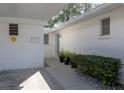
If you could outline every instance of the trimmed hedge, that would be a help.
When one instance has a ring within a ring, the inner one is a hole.
[[[86,74],[98,79],[99,80],[105,85],[115,86],[119,84],[118,81],[119,81],[118,76],[119,72],[118,74],[120,68],[121,60],[119,59],[107,57],[92,55],[75,55],[72,59],[73,63],[74,61],[77,66],[78,64],[78,68],[79,72],[84,73],[82,74]]]

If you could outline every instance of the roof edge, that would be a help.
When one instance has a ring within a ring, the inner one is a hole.
[[[103,4],[97,7],[90,10],[83,14],[71,19],[71,20],[60,25],[52,29],[50,29],[50,28],[45,30],[44,32],[47,33],[58,31],[70,26],[74,25],[78,23],[80,23],[84,21],[89,19],[90,18],[101,14],[112,10],[113,9],[115,9],[121,7],[123,4],[124,6],[124,4],[120,3],[115,3],[117,4],[113,3],[106,3],[108,4]]]

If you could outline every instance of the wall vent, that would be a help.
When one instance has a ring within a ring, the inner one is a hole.
[[[18,24],[16,24],[10,23],[9,26],[9,34],[10,36],[13,35],[17,36],[18,34]]]

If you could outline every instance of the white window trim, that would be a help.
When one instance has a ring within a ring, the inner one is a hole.
[[[107,17],[100,18],[98,24],[99,22],[99,29],[98,38],[99,40],[106,39],[111,39],[111,17],[109,16],[105,16]],[[108,35],[101,35],[102,31],[102,26],[101,22],[103,19],[107,19],[106,18],[110,18],[110,34]]]

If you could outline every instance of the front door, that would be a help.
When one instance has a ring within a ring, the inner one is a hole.
[[[56,54],[60,49],[60,34],[58,32],[56,35]]]

